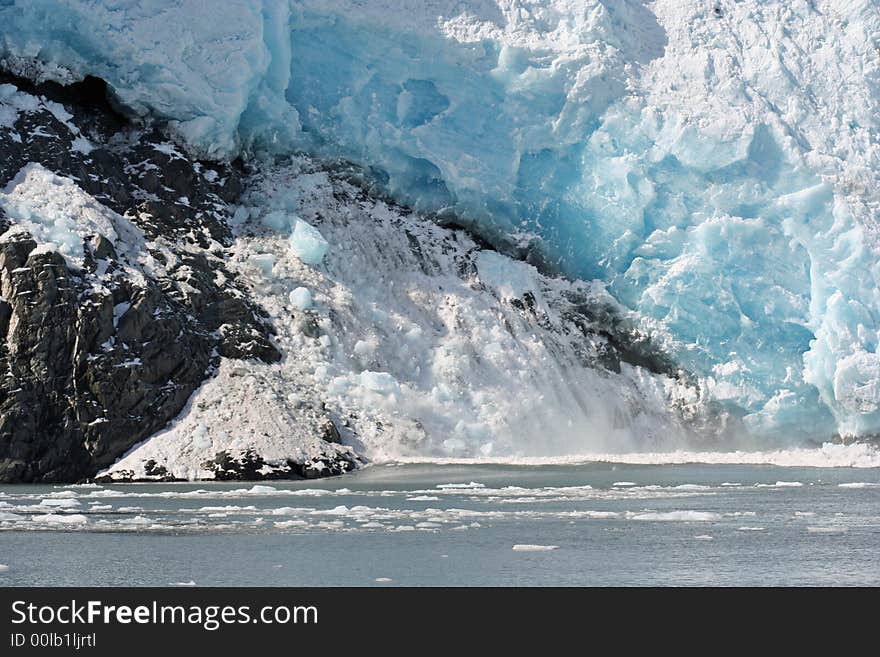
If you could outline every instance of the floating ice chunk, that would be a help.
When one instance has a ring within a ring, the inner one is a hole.
[[[627,513],[627,519],[645,521],[688,521],[705,522],[718,520],[722,517],[718,513],[686,510],[681,511],[657,512]]]
[[[329,249],[329,245],[318,229],[301,219],[297,218],[293,232],[290,238],[290,249],[304,264],[315,265],[320,264]]]
[[[305,310],[311,308],[313,304],[312,292],[308,288],[302,287],[297,287],[289,293],[289,301],[293,307],[299,310]]]
[[[391,394],[399,390],[399,385],[396,379],[390,374],[386,372],[377,372],[366,370],[360,373],[360,382],[363,387],[371,391],[382,394]]]
[[[808,533],[819,534],[829,534],[846,533],[848,530],[848,528],[840,526],[841,527],[823,526],[808,526],[807,529]]]
[[[468,483],[450,483],[440,484],[436,485],[436,488],[445,490],[448,489],[452,490],[459,489],[481,489],[486,487],[485,484],[477,482],[472,481]]]
[[[766,531],[766,528],[758,526],[742,526],[737,528],[737,531],[746,532],[761,532]]]
[[[304,527],[310,525],[306,520],[299,520],[278,521],[274,522],[274,526],[283,529],[283,528]]]
[[[560,547],[556,545],[548,545],[526,544],[517,544],[512,547],[512,550],[517,551],[528,551],[535,552],[556,550]]]
[[[693,536],[694,540],[705,541],[710,541],[714,540],[712,536],[711,535],[707,535],[703,534],[705,535],[701,535]]]
[[[9,570],[9,566],[5,564],[0,564],[0,573],[6,572]]]
[[[874,487],[880,487],[880,483],[876,482],[852,482],[850,483],[842,483],[837,486],[841,488],[860,489]]]
[[[320,510],[313,512],[314,514],[327,515],[334,515],[345,516],[350,515],[351,511],[349,508],[344,505],[340,505],[328,510]]]
[[[612,486],[617,487],[632,487],[637,485],[635,482],[621,481],[617,482],[613,482]]]
[[[169,582],[169,586],[182,587],[192,587],[196,586],[196,582],[193,580],[188,580],[190,581]]]
[[[63,508],[74,508],[80,506],[80,502],[78,500],[70,498],[55,498],[53,499],[43,499],[40,503],[41,506],[45,506]]]
[[[434,496],[422,495],[418,495],[420,496],[408,497],[407,496],[406,501],[439,501],[440,498]]]
[[[279,493],[278,489],[271,486],[261,485],[254,485],[249,489],[243,492],[247,494],[256,495],[273,495]]]
[[[31,517],[32,522],[41,523],[52,525],[83,525],[88,523],[88,519],[85,515],[79,514],[72,514],[68,515],[62,514],[47,514],[43,515],[35,515]]]
[[[394,581],[390,578],[386,577],[379,577],[374,580],[375,582],[380,583],[386,583]]]

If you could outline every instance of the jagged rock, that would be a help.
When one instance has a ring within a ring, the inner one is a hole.
[[[312,459],[305,463],[297,463],[291,460],[281,465],[268,464],[255,450],[234,453],[224,450],[217,453],[213,459],[202,464],[204,468],[214,473],[215,479],[222,481],[253,480],[271,480],[295,478],[313,479],[344,474],[357,468],[359,464],[353,455],[341,454],[328,454]]]
[[[114,109],[103,82],[92,78],[66,88],[52,83],[37,85],[0,73],[0,83],[9,83],[42,99],[39,109],[19,113],[13,128],[0,128],[0,189],[28,163],[36,162],[58,175],[73,179],[80,188],[142,230],[153,258],[165,265],[165,275],[132,280],[110,240],[99,234],[85,240],[83,270],[72,269],[59,253],[35,252],[37,243],[23,232],[5,236],[0,245],[0,433],[0,482],[74,481],[90,477],[174,418],[222,356],[275,362],[279,359],[264,312],[249,300],[224,265],[224,247],[231,242],[227,206],[241,191],[241,164],[199,163],[169,144],[157,126],[134,126]],[[47,99],[62,104],[72,118],[46,107]],[[13,224],[0,208],[0,236]],[[149,478],[161,479],[167,475],[157,464]],[[76,138],[87,140],[89,147],[74,147]]]

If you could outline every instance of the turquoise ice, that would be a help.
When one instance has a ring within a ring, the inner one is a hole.
[[[171,119],[180,135],[209,156],[221,157],[243,150],[298,150],[366,165],[394,197],[424,212],[454,212],[486,233],[522,243],[538,240],[550,261],[571,276],[602,280],[621,303],[637,312],[645,329],[758,435],[863,435],[880,432],[880,293],[876,235],[880,196],[880,65],[877,58],[880,18],[871,0],[844,3],[777,0],[705,3],[575,0],[313,0],[225,2],[222,18],[207,0],[69,0],[0,0],[0,50],[10,66],[52,77],[92,74],[106,79],[123,102],[137,112],[154,112]],[[297,223],[277,226],[300,244]],[[321,262],[321,249],[308,247],[302,260]]]

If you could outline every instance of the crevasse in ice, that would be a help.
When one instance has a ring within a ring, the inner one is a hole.
[[[715,398],[740,412],[755,433],[866,434],[880,431],[880,377],[877,236],[880,179],[880,12],[873,0],[718,0],[714,2],[606,0],[227,0],[219,12],[211,0],[0,0],[0,51],[13,68],[38,60],[48,74],[63,68],[106,78],[126,106],[170,117],[182,137],[209,154],[224,155],[241,148],[296,149],[347,158],[373,168],[393,195],[421,210],[452,210],[484,227],[523,239],[540,238],[553,259],[570,275],[601,279],[622,303],[640,313],[644,326],[687,368],[703,376]]]

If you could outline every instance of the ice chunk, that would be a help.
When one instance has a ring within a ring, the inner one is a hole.
[[[377,350],[376,342],[364,340],[358,340],[353,347],[354,354],[364,363],[368,362],[375,354]]]
[[[50,525],[84,525],[88,523],[88,519],[85,515],[79,514],[46,514],[42,515],[35,515],[31,516],[32,522]]]
[[[290,238],[290,247],[292,252],[303,262],[310,265],[319,265],[327,253],[329,246],[328,242],[323,237],[318,229],[301,219],[296,219],[295,226],[293,232]]]
[[[263,485],[255,485],[243,492],[250,495],[275,495],[279,493],[278,489],[271,486]]]
[[[628,519],[644,521],[690,521],[703,522],[719,520],[722,516],[713,512],[709,512],[686,510],[680,511],[658,512],[647,512],[635,513],[629,512],[626,514]]]
[[[258,269],[261,271],[264,276],[271,277],[276,263],[276,259],[274,255],[270,253],[263,253],[259,254],[256,254],[249,257],[250,262]]]
[[[534,267],[522,262],[512,260],[492,251],[480,251],[477,260],[477,267],[480,278],[484,283],[495,289],[502,298],[508,299],[521,297],[527,293],[534,291],[535,283],[531,275],[535,271]]]
[[[305,310],[311,308],[313,304],[312,292],[308,288],[302,287],[297,287],[289,293],[289,301],[293,307],[299,310]]]
[[[368,390],[382,394],[391,394],[395,392],[399,389],[399,385],[396,379],[390,374],[386,372],[377,372],[366,370],[360,373],[360,382],[362,386]]]
[[[41,506],[55,507],[58,508],[75,508],[81,505],[78,500],[70,498],[62,498],[60,499],[43,499],[40,503]]]
[[[550,551],[555,550],[559,548],[559,546],[555,545],[522,544],[517,544],[512,547],[512,550],[517,551],[526,551],[533,552]]]

